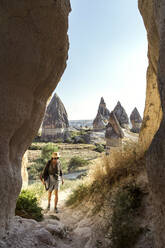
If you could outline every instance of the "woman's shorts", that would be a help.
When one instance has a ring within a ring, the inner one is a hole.
[[[55,179],[53,175],[49,175],[49,181],[50,179],[49,183],[49,187],[48,191],[51,192],[54,190],[58,190],[60,185],[60,181],[56,179]]]

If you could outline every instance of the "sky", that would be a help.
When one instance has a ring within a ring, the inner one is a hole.
[[[55,91],[61,99],[67,111],[69,120],[94,119],[97,113],[100,98],[103,97],[109,110],[112,111],[119,100],[129,116],[136,106],[142,116],[143,114],[145,101],[146,81],[146,72],[148,64],[147,53],[147,37],[142,18],[138,9],[137,0],[71,0],[72,10],[69,17],[69,30],[68,32],[70,45],[69,52],[69,57],[67,63],[67,67]]]

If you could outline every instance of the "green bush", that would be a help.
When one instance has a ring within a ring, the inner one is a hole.
[[[20,216],[24,218],[33,219],[39,221],[41,221],[43,218],[42,212],[41,212],[42,210],[43,209],[38,206],[38,202],[36,197],[35,194],[28,190],[23,190],[19,196],[18,200],[17,200],[15,213]]]
[[[93,149],[97,152],[101,153],[105,151],[104,146],[100,144],[97,144],[95,149]]]
[[[36,182],[28,186],[28,190],[31,192],[33,192],[33,194],[37,197],[39,204],[43,198],[47,198],[47,193],[43,184],[39,181],[40,182]]]
[[[76,156],[72,158],[71,159],[68,166],[68,171],[70,171],[68,172],[73,171],[77,168],[88,164],[88,161],[83,159],[83,158]]]
[[[133,247],[142,231],[142,227],[141,229],[138,224],[135,223],[135,220],[136,210],[140,207],[142,198],[142,193],[140,189],[140,188],[135,185],[131,184],[130,184],[117,191],[114,201],[112,220],[112,231],[111,235],[112,241],[112,248],[131,248]]]
[[[58,148],[55,144],[51,143],[49,143],[42,148],[41,157],[42,161],[44,165],[48,162],[48,159],[49,161],[53,152],[58,152]]]

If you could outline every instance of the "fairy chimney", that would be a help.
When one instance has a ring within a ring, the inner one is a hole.
[[[116,117],[113,111],[112,111],[110,115],[108,125],[106,127],[105,140],[106,138],[106,146],[110,146],[115,147],[121,146],[122,142],[123,137],[124,139],[124,134]]]
[[[54,95],[49,104],[46,111],[42,126],[42,130],[41,139],[44,141],[55,141],[59,139],[64,139],[65,134],[69,125],[68,116],[65,108],[61,100],[57,94],[54,94]]]
[[[100,130],[105,129],[106,125],[108,122],[109,117],[110,115],[110,111],[107,109],[106,104],[103,97],[101,97],[101,98],[98,110],[96,117],[93,122],[93,128],[96,130]]]
[[[132,126],[131,131],[135,133],[139,133],[140,131],[141,126],[142,122],[142,119],[136,107],[135,107],[130,116],[130,118]]]
[[[127,114],[125,110],[119,101],[118,102],[113,111],[119,123],[122,128],[128,128],[129,124],[129,119]]]

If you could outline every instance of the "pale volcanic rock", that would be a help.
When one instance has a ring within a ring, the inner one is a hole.
[[[98,111],[103,117],[104,118],[107,120],[108,120],[110,115],[110,111],[107,109],[106,104],[103,97],[102,96],[100,102],[99,106]]]
[[[152,200],[154,208],[154,228],[155,242],[154,247],[159,248],[165,248],[165,237],[164,233],[165,227],[165,141],[164,143],[165,134],[165,66],[165,0],[139,0],[139,8],[142,15],[147,32],[148,44],[148,53],[149,65],[147,73],[147,81],[146,102],[143,122],[140,134],[140,141],[139,146],[143,152],[147,149],[146,158],[146,164],[150,187],[152,195]]]
[[[118,102],[113,111],[119,123],[122,128],[128,128],[129,123],[129,119],[127,114],[125,110],[119,101]]]
[[[160,28],[161,24],[157,25],[158,13],[155,15],[155,10],[154,6],[156,1],[154,0],[147,1],[145,0],[139,0],[138,5],[141,13],[143,17],[144,24],[146,28],[147,32],[148,44],[148,61],[149,65],[147,71],[147,80],[146,95],[144,115],[141,129],[139,139],[139,147],[142,151],[146,151],[151,143],[152,139],[159,128],[162,117],[162,108],[158,89],[157,74],[158,70],[157,68],[159,56],[160,42],[160,35],[158,31]],[[159,3],[164,1],[158,0],[156,5],[159,5]]]
[[[100,112],[98,112],[96,117],[93,122],[93,129],[98,130],[106,129],[105,128],[107,123],[105,122],[105,118],[102,116]]]
[[[109,116],[110,116],[110,112],[107,108],[103,97],[101,97],[101,98],[98,110],[97,115],[93,122],[93,128],[96,130],[100,130],[105,129],[105,127],[108,122]]]
[[[28,187],[28,173],[27,169],[28,161],[28,151],[26,151],[23,157],[22,162],[21,172],[22,180],[22,188],[25,189]]]
[[[105,137],[106,141],[106,146],[110,146],[115,147],[121,146],[122,142],[123,137],[124,139],[124,134],[116,117],[113,111],[112,111],[110,115],[108,125],[106,127]]]
[[[130,116],[130,118],[132,126],[131,131],[135,133],[139,133],[140,131],[141,126],[142,122],[142,119],[136,107],[135,107]]]
[[[43,122],[42,128],[42,132],[41,139],[44,141],[54,141],[60,138],[64,139],[65,133],[67,130],[67,129],[69,126],[68,116],[65,108],[61,100],[57,94],[54,94],[47,108]]]
[[[10,222],[15,214],[16,201],[22,187],[21,170],[21,164],[23,155],[31,143],[39,128],[44,114],[47,100],[54,90],[60,80],[63,73],[66,67],[66,62],[68,55],[68,48],[69,46],[67,33],[68,29],[68,15],[71,10],[69,0],[49,0],[45,1],[41,0],[7,0],[1,1],[0,8],[1,15],[0,30],[0,56],[1,60],[0,65],[0,97],[1,101],[0,116],[0,158],[0,192],[0,239],[10,227]]]

